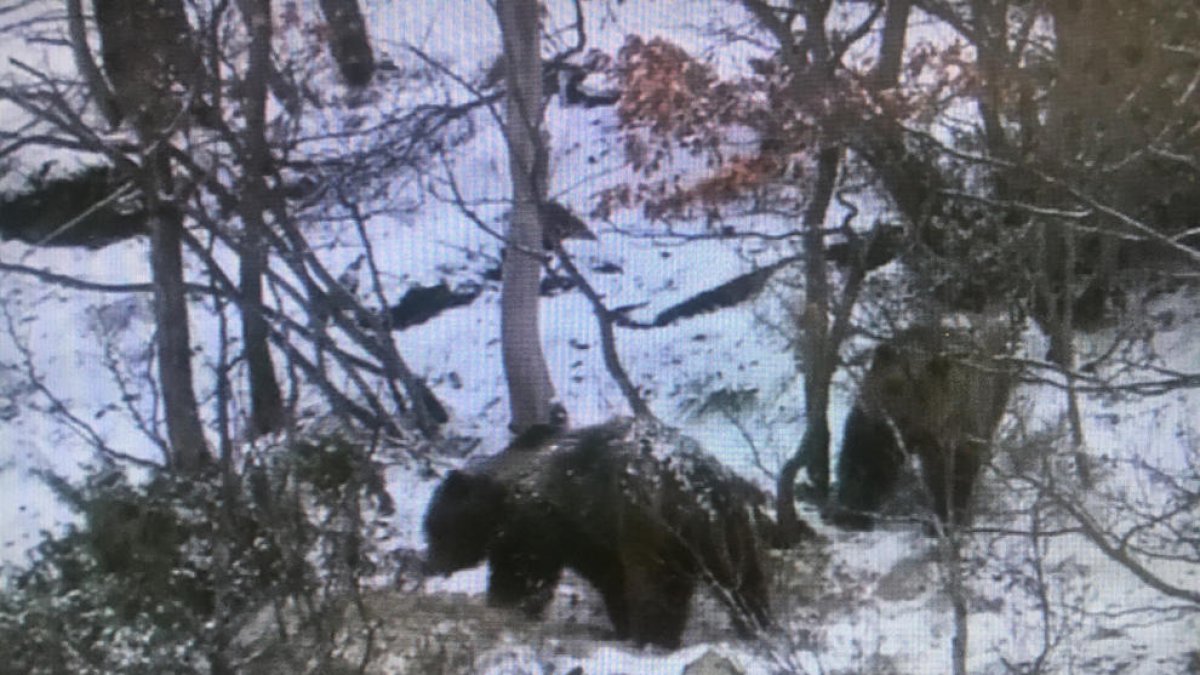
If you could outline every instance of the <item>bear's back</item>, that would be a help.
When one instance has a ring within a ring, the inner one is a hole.
[[[872,414],[893,419],[899,428],[914,436],[934,436],[945,442],[957,442],[961,440],[987,440],[1003,415],[1012,387],[1013,374],[1001,358],[1004,348],[1003,334],[993,330],[983,330],[977,338],[966,331],[926,326],[918,326],[901,332],[877,348],[860,393],[860,401]]]

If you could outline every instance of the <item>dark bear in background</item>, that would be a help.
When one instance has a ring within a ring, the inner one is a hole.
[[[425,516],[428,571],[446,574],[488,561],[490,568],[488,599],[491,605],[522,608],[530,616],[538,617],[551,599],[564,567],[575,571],[597,589],[618,637],[669,648],[678,647],[688,617],[690,601],[698,582],[705,581],[727,608],[737,630],[745,636],[769,624],[767,586],[753,511],[764,500],[755,486],[729,472],[691,440],[654,424],[618,419],[610,423],[544,438],[535,446],[519,443],[478,465],[450,473],[436,491]]]
[[[871,529],[872,517],[895,487],[905,462],[905,450],[919,457],[924,480],[936,517],[946,525],[966,522],[974,483],[988,453],[990,441],[1005,410],[1012,385],[1013,375],[1001,360],[1006,342],[1002,329],[984,329],[976,340],[965,331],[922,326],[905,330],[876,348],[857,400],[847,420],[837,470],[836,504],[829,517],[835,524],[856,529]]]

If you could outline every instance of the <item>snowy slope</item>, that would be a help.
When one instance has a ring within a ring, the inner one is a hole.
[[[565,586],[538,641],[522,641],[525,628],[484,647],[475,662],[479,672],[509,672],[676,673],[715,644],[745,671],[948,673],[952,619],[933,543],[911,526],[899,525],[860,535],[828,529],[804,513],[828,540],[819,572],[796,595],[774,599],[785,634],[762,645],[733,644],[718,615],[689,633],[687,648],[667,655],[588,637],[564,646],[554,616],[573,616]],[[57,289],[11,273],[0,278],[0,293],[32,361],[0,330],[0,362],[0,396],[0,420],[0,563],[19,564],[41,529],[54,530],[70,517],[29,471],[45,467],[75,478],[92,458],[86,441],[54,419],[51,401],[26,386],[29,364],[46,387],[117,450],[153,459],[158,452],[135,427],[106,363],[106,348],[139,373],[150,366],[145,350],[153,328],[146,297]],[[766,487],[803,432],[801,384],[789,346],[767,325],[788,320],[791,300],[766,292],[753,303],[650,331],[618,331],[619,350],[628,372],[659,416],[684,428],[735,470]],[[1187,651],[1200,648],[1200,622],[1194,614],[1150,615],[1141,609],[1168,603],[1076,536],[1048,543],[1044,554],[1058,613],[1060,642],[1046,668],[1052,672],[1182,673]],[[490,288],[476,301],[397,335],[400,351],[451,408],[453,433],[480,437],[480,454],[502,448],[508,411],[500,361],[497,289]],[[631,237],[599,225],[597,242],[569,242],[584,272],[603,262],[621,266],[623,273],[589,275],[610,306],[649,303],[634,314],[642,320],[703,289],[780,257],[780,250]],[[464,280],[498,257],[499,244],[446,203],[426,199],[417,214],[381,215],[371,222],[372,243],[397,298],[408,285]],[[1022,564],[1023,546],[981,536],[969,552],[985,562],[971,572],[971,672],[997,673],[1037,655],[1043,630],[1028,595],[1012,591],[1011,567]],[[581,294],[568,292],[543,302],[543,342],[556,385],[576,424],[593,423],[627,410],[602,364],[596,320]],[[1200,395],[1193,393],[1135,403],[1083,399],[1089,449],[1097,455],[1147,459],[1167,468],[1185,460],[1195,438],[1179,434],[1197,419]],[[465,3],[448,12],[443,3],[366,2],[379,46],[400,61],[409,43],[451,60],[465,72],[479,72],[481,57],[499,51],[486,3]],[[625,179],[607,136],[614,123],[611,110],[566,109],[552,102],[547,121],[556,152],[553,194],[580,214],[588,212],[592,193]],[[0,258],[100,282],[146,282],[146,244],[136,240],[91,253],[0,244]],[[504,145],[483,114],[480,129],[453,164],[458,179],[489,223],[501,225],[508,182]],[[643,2],[614,13],[596,12],[591,44],[612,54],[628,32],[661,33],[704,52],[707,38],[687,25],[702,24],[709,5],[685,22],[663,3]],[[435,484],[397,467],[388,477],[397,504],[398,547],[421,548],[419,520]],[[1200,364],[1195,296],[1162,300],[1180,319],[1156,337],[1162,357],[1183,370]],[[698,396],[723,387],[757,391],[757,406],[738,417],[741,429],[719,415],[690,416]],[[1060,418],[1065,405],[1057,389],[1028,386],[1013,405],[1049,425]],[[462,602],[480,605],[485,573],[477,570],[426,583],[425,593],[467,593]],[[193,314],[198,369],[206,391],[217,326],[197,305]],[[341,271],[360,254],[348,227],[329,223],[326,239],[351,242],[319,252],[331,270]],[[831,412],[836,448],[851,389],[842,382]],[[1178,566],[1177,582],[1200,588],[1195,567]],[[342,124],[341,109],[326,109],[313,127]],[[642,226],[637,213],[621,213],[616,220],[621,230]],[[396,189],[398,199],[415,198],[423,185],[409,182]],[[718,56],[721,67],[739,68],[738,53],[727,49]],[[144,397],[131,403],[145,413],[153,407]],[[1044,353],[1032,334],[1026,352]],[[464,250],[484,256],[464,264]],[[556,4],[552,16],[571,16]],[[1100,350],[1104,336],[1090,338]]]

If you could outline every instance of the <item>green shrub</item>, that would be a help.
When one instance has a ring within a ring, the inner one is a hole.
[[[380,557],[367,533],[370,512],[388,512],[392,506],[379,471],[362,447],[337,435],[296,441],[249,455],[241,470],[182,478],[163,472],[135,481],[121,467],[105,466],[77,485],[49,473],[41,477],[79,514],[79,522],[58,536],[44,533],[29,566],[6,579],[0,598],[0,660],[6,673],[236,673],[241,667],[245,628],[264,607],[288,614],[271,628],[285,642],[302,633],[306,652],[318,662],[330,662],[334,634],[327,617],[344,607],[347,594],[356,592],[361,579],[377,570]]]

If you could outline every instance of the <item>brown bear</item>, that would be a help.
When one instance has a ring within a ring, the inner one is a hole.
[[[445,574],[489,562],[488,600],[491,605],[523,608],[530,616],[539,616],[551,597],[563,569],[572,569],[598,590],[618,638],[677,649],[688,617],[690,600],[699,581],[708,585],[727,608],[737,630],[745,636],[769,625],[767,586],[753,511],[764,501],[755,486],[729,472],[693,442],[662,426],[622,419],[610,423],[545,437],[536,447],[520,443],[477,465],[450,473],[436,491],[425,516],[424,527],[428,542],[427,571]]]
[[[1014,377],[1001,358],[1006,342],[1003,330],[986,330],[977,341],[966,331],[919,325],[904,331],[877,347],[853,408],[847,420],[837,468],[836,501],[829,518],[838,525],[855,529],[871,529],[873,516],[893,490],[901,474],[907,452],[918,457],[934,513],[943,526],[966,522],[974,484],[987,455],[990,441],[1005,410]]]

